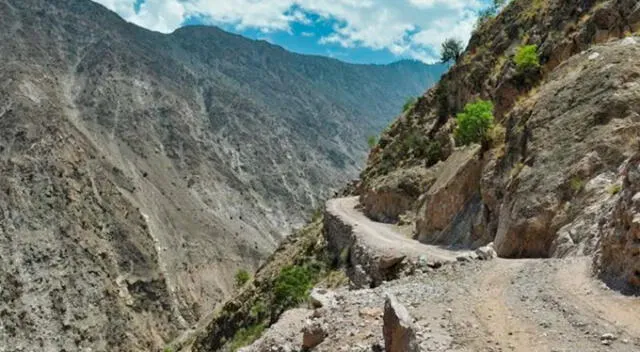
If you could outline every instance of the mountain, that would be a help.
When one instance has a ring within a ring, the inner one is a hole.
[[[446,68],[407,61],[386,65],[353,65],[326,58],[294,54],[265,42],[249,40],[212,27],[186,27],[166,36],[127,23],[104,7],[86,0],[0,0],[0,218],[0,310],[2,317],[0,344],[16,350],[98,350],[121,351],[157,349],[211,310],[233,288],[233,276],[238,268],[253,270],[291,229],[300,225],[341,183],[355,177],[365,158],[367,136],[377,134],[401,108],[404,100],[436,82]]]
[[[478,23],[466,50],[436,86],[423,93],[416,104],[392,122],[371,151],[360,178],[339,198],[327,201],[324,211],[307,228],[288,240],[256,274],[256,278],[190,339],[175,345],[186,351],[229,351],[242,344],[242,352],[311,350],[316,351],[542,351],[597,350],[634,351],[638,350],[640,295],[640,14],[638,0],[512,0],[494,17],[490,12]],[[306,281],[293,275],[297,272],[312,273]]]

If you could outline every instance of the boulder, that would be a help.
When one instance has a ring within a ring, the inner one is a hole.
[[[325,289],[319,288],[314,288],[311,292],[309,298],[309,303],[312,309],[323,308],[327,308],[332,306],[335,302],[335,298],[334,293]]]
[[[478,248],[475,252],[479,259],[482,260],[489,260],[493,259],[497,257],[497,254],[495,250],[494,251],[493,243],[490,243],[489,245]]]
[[[425,243],[438,244],[454,244],[454,242],[461,242],[468,245],[468,239],[450,238],[447,231],[455,220],[459,222],[466,222],[455,218],[464,211],[467,205],[479,192],[479,184],[482,172],[482,164],[480,160],[481,149],[480,145],[473,145],[455,151],[441,166],[437,179],[424,196],[422,205],[418,211],[415,228],[415,233],[418,240]],[[468,233],[471,231],[457,231]]]
[[[316,321],[308,321],[304,328],[302,329],[303,337],[302,346],[303,350],[311,349],[322,343],[327,336],[328,335],[326,326],[319,321],[315,320]]]
[[[388,254],[381,257],[379,261],[379,266],[381,270],[386,270],[391,268],[394,267],[402,262],[403,262],[407,255],[403,255],[398,253],[399,254]]]
[[[416,338],[416,330],[413,321],[405,307],[399,303],[395,297],[391,295],[387,295],[385,299],[383,322],[383,332],[386,352],[419,352],[419,347]]]

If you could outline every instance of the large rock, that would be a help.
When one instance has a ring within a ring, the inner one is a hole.
[[[323,342],[327,335],[327,329],[325,325],[321,322],[317,320],[309,321],[302,330],[303,334],[302,348],[305,350],[311,349]]]
[[[508,115],[504,125],[515,126],[509,130],[505,160],[511,160],[511,167],[504,168],[503,175],[507,181],[504,187],[506,191],[499,209],[499,222],[494,243],[500,257],[546,257],[574,252],[581,254],[593,253],[599,232],[593,221],[610,196],[606,190],[616,181],[610,176],[636,149],[639,134],[638,125],[640,118],[640,87],[636,79],[640,73],[640,48],[635,37],[592,48],[571,58],[549,75],[542,86]]]
[[[454,223],[466,223],[465,219],[458,217],[469,204],[474,197],[479,194],[479,183],[482,171],[482,164],[480,160],[481,150],[480,145],[473,145],[455,151],[441,167],[438,178],[425,195],[416,220],[415,231],[418,240],[425,243],[446,244],[471,244],[472,240],[467,237],[471,228],[459,229],[453,227]],[[473,212],[469,215],[473,217]]]
[[[399,303],[395,297],[391,295],[386,295],[385,302],[383,320],[383,332],[386,352],[419,352],[419,347],[416,338],[416,333],[413,321],[405,307]]]
[[[379,178],[371,182],[361,196],[360,201],[363,206],[364,213],[370,218],[377,221],[391,223],[397,222],[402,215],[409,211],[413,211],[417,201],[420,195],[426,192],[436,179],[436,173],[437,167],[427,169],[424,165],[407,169],[401,169]]]
[[[608,220],[602,228],[602,235],[599,254],[596,258],[596,267],[602,279],[614,286],[623,289],[629,289],[636,292],[640,291],[640,154],[629,161],[624,170],[625,176],[624,184],[612,217],[602,220]]]

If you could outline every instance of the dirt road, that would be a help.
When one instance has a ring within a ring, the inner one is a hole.
[[[380,343],[381,320],[367,321],[368,317],[358,313],[365,308],[381,308],[386,291],[395,294],[410,310],[416,321],[422,348],[429,351],[640,351],[640,298],[624,296],[608,289],[590,275],[590,258],[509,260],[499,259],[486,262],[456,263],[433,272],[389,282],[378,288],[342,292],[345,298],[326,318],[330,325],[347,321],[352,323],[353,329],[341,329],[334,332],[335,336],[318,347],[318,351],[332,351],[341,346],[366,346],[361,351],[370,350],[370,344]],[[446,259],[456,258],[460,252],[424,245],[409,238],[394,226],[371,221],[356,208],[357,198],[344,198],[328,201],[327,210],[353,226],[355,233],[372,248],[403,251],[408,255],[428,254]]]

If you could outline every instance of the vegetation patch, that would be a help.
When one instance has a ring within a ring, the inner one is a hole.
[[[367,138],[367,143],[370,149],[374,148],[378,143],[378,139],[376,136],[372,135]]]
[[[242,347],[246,346],[252,343],[260,337],[267,327],[264,323],[260,323],[238,330],[231,341],[229,342],[229,346],[232,351],[236,351]]]
[[[236,273],[234,278],[235,286],[238,288],[244,286],[251,278],[251,276],[247,270],[243,269],[239,269]]]
[[[622,186],[619,184],[613,184],[615,185],[611,185],[608,189],[609,194],[612,195],[616,195],[622,191]]]
[[[493,115],[494,107],[492,102],[483,100],[477,100],[476,102],[467,104],[462,112],[456,115],[457,126],[454,134],[457,144],[462,145],[468,145],[474,143],[482,143],[487,141],[488,133],[492,128],[494,124],[494,117]]]
[[[570,182],[570,186],[573,192],[576,194],[582,191],[585,185],[585,182],[579,176],[575,176],[571,178]]]
[[[415,106],[418,101],[418,98],[416,97],[408,97],[403,106],[403,113],[405,113],[410,110]]]
[[[519,74],[525,74],[536,71],[540,68],[540,61],[539,56],[537,52],[538,48],[537,45],[525,45],[517,48],[517,50],[514,58],[514,62],[516,65]]]

